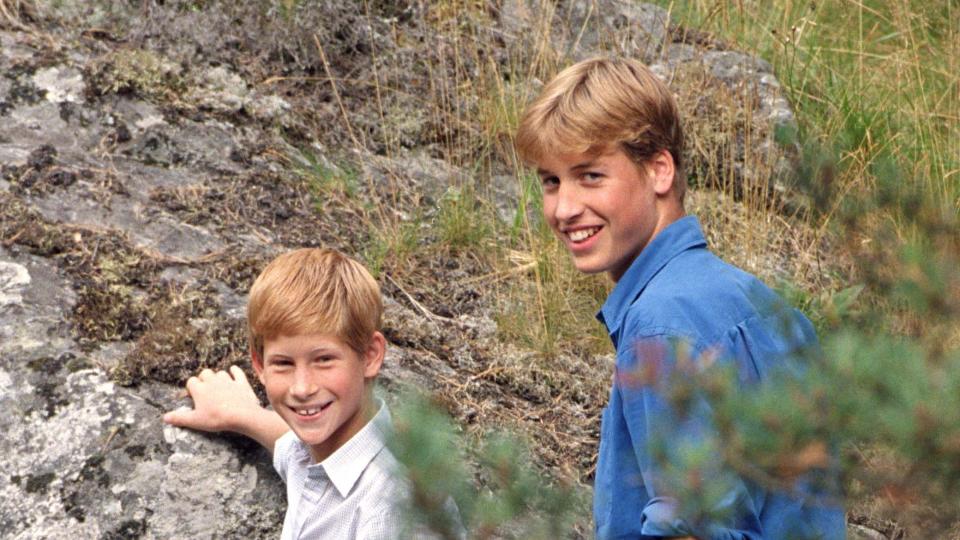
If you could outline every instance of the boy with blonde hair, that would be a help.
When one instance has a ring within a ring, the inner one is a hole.
[[[404,523],[397,504],[405,493],[403,485],[393,476],[398,465],[384,443],[390,428],[389,412],[383,402],[373,398],[373,386],[384,359],[386,340],[380,331],[383,308],[378,284],[362,265],[338,252],[325,249],[301,249],[278,256],[264,269],[251,288],[248,306],[248,329],[253,368],[265,388],[272,410],[262,408],[242,370],[233,365],[228,372],[205,369],[186,383],[195,408],[175,410],[163,416],[166,423],[206,431],[232,431],[251,437],[272,452],[274,465],[286,484],[288,505],[281,538],[369,539],[396,538]]]
[[[744,391],[787,365],[805,349],[817,346],[813,327],[801,313],[783,305],[783,301],[757,279],[710,254],[696,217],[684,216],[683,133],[676,104],[666,86],[643,65],[633,60],[596,58],[578,63],[559,73],[525,110],[515,140],[521,158],[536,168],[542,182],[544,218],[572,256],[576,268],[587,273],[606,272],[616,284],[596,317],[605,325],[616,348],[615,375],[608,406],[604,409],[595,482],[594,513],[597,538],[639,538],[768,539],[844,538],[844,511],[801,496],[768,490],[724,469],[718,455],[704,472],[727,480],[726,490],[706,512],[687,515],[674,496],[684,490],[660,458],[680,467],[685,449],[701,448],[714,434],[708,402],[700,398],[688,415],[673,410],[665,398],[680,355],[729,363],[735,368]]]

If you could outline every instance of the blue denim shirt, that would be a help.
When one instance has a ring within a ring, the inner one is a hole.
[[[721,459],[706,458],[715,466],[712,477],[726,479],[706,519],[701,515],[685,515],[671,494],[677,494],[676,476],[662,468],[686,448],[694,448],[713,435],[709,405],[700,398],[690,415],[679,418],[663,397],[664,386],[650,381],[665,381],[676,367],[678,357],[734,363],[741,389],[748,391],[753,384],[771,376],[771,372],[793,365],[799,350],[818,346],[813,326],[800,312],[789,307],[755,277],[720,260],[708,250],[696,217],[684,217],[665,228],[646,246],[614,288],[597,316],[606,326],[617,351],[615,375],[608,406],[603,412],[599,456],[595,483],[594,510],[597,538],[653,538],[693,535],[703,539],[768,539],[845,538],[845,525],[842,507],[828,507],[784,493],[767,491],[719,466]],[[666,461],[652,457],[657,451]]]

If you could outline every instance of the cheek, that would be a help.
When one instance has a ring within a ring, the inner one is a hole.
[[[264,384],[264,390],[268,401],[272,404],[279,401],[283,400],[285,391],[284,387],[275,383],[271,384]]]
[[[347,394],[353,393],[358,384],[362,386],[362,373],[351,373],[344,370],[338,370],[334,373],[327,373],[324,380],[324,386],[332,393],[338,394],[342,397]]]
[[[556,223],[555,215],[556,201],[555,197],[545,195],[542,199],[542,213],[548,224],[555,225]]]

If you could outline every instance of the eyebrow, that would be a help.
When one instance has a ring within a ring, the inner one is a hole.
[[[325,346],[319,346],[307,352],[308,357],[318,354],[335,354],[337,350],[333,347]],[[266,356],[267,359],[272,359],[276,358],[283,359],[293,359],[295,355],[291,355],[284,352],[275,352]]]
[[[577,171],[594,167],[596,163],[596,159],[590,159],[590,160],[577,164],[570,168],[571,171]],[[537,174],[541,176],[555,174],[550,171],[542,168],[537,168]]]

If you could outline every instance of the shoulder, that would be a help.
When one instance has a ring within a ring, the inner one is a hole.
[[[354,489],[355,495],[361,500],[360,511],[362,521],[379,519],[378,516],[390,515],[403,506],[409,492],[408,486],[397,461],[388,448],[384,447],[369,463],[360,476]]]
[[[304,455],[307,451],[302,444],[293,431],[288,431],[278,439],[275,443],[273,451],[273,463],[274,467],[280,476],[285,480],[292,469],[307,466],[303,461]]]
[[[656,274],[629,308],[624,323],[624,330],[635,338],[662,336],[680,338],[708,345],[735,326],[782,302],[774,292],[754,276],[722,260],[706,249],[694,249],[680,254],[669,262]]]

